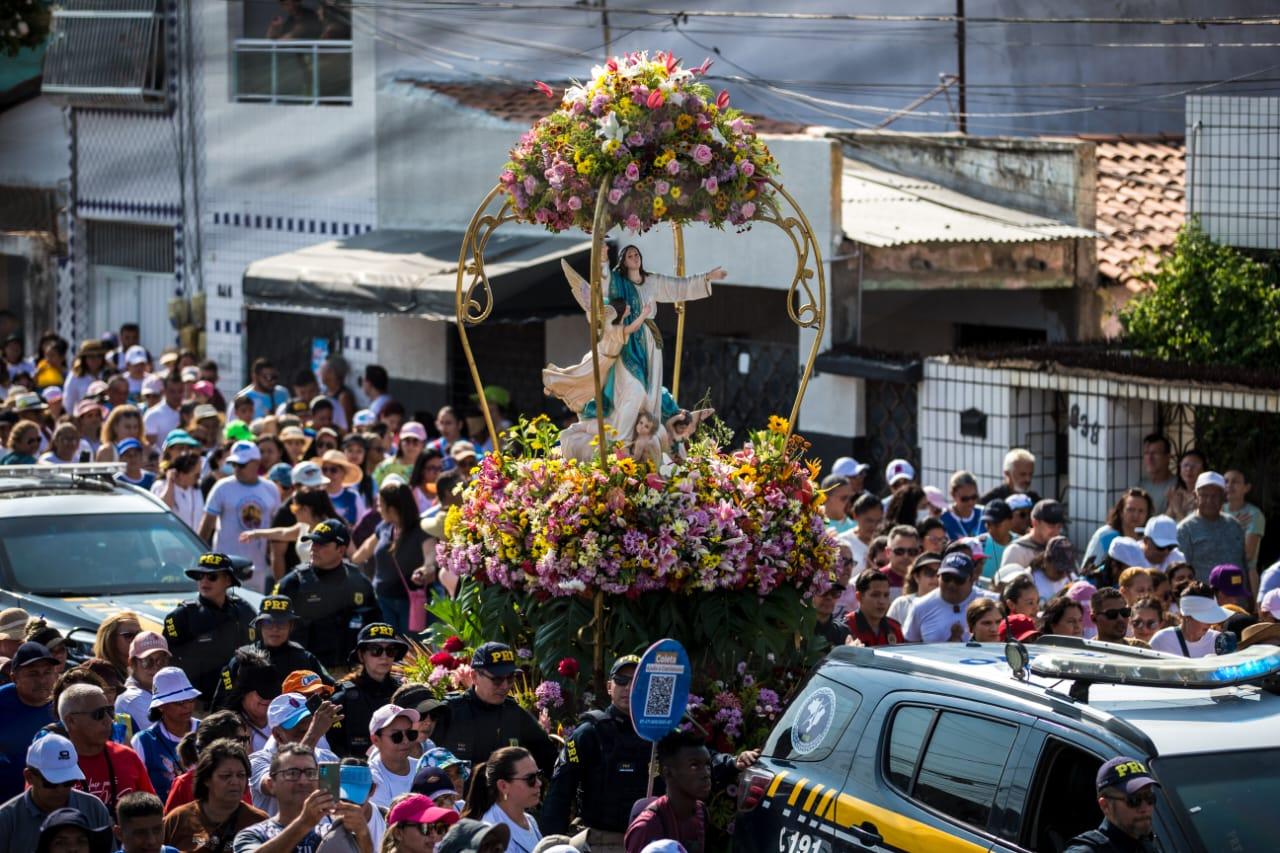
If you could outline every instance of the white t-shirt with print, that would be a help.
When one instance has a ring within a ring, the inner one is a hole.
[[[267,562],[267,541],[261,539],[250,542],[240,542],[240,532],[267,528],[280,503],[279,490],[273,482],[262,479],[252,485],[242,484],[232,476],[218,481],[209,492],[204,510],[218,518],[213,544],[214,551],[253,560],[255,571],[251,586],[260,591],[266,578],[271,577]]]

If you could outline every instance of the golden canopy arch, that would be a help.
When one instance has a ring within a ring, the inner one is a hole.
[[[803,209],[779,182],[770,177],[767,181],[791,212],[783,212],[781,204],[761,205],[752,221],[773,224],[785,233],[795,250],[796,268],[786,296],[788,317],[798,328],[815,330],[788,420],[787,434],[793,429],[822,341],[827,315],[827,289],[821,250]],[[495,297],[485,269],[485,249],[495,230],[507,222],[518,218],[501,182],[488,193],[475,212],[464,235],[458,261],[455,298],[455,321],[485,422],[496,449],[498,436],[468,337],[468,327],[484,322],[492,312]],[[599,448],[608,448],[601,398],[602,386],[598,348],[603,309],[601,263],[605,250],[605,235],[614,223],[609,218],[608,181],[603,182],[597,195],[593,219],[590,269],[592,352]],[[677,302],[677,333],[671,394],[678,400],[685,320],[685,305]],[[683,226],[672,221],[676,276],[685,275]],[[495,212],[491,210],[499,197],[505,198]],[[606,455],[603,451],[599,456],[603,464]]]

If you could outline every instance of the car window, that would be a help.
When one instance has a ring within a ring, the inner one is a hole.
[[[158,592],[187,593],[192,582],[184,577],[183,570],[194,563],[204,548],[198,538],[175,516],[165,513],[142,513],[138,514],[42,516],[0,519],[0,564],[16,590],[37,595],[94,595]],[[49,543],[56,543],[56,555]]]
[[[800,762],[815,762],[825,760],[836,747],[845,729],[861,704],[861,695],[853,689],[820,675],[815,675],[791,704],[772,732],[764,748],[764,754],[769,757]]]
[[[1018,731],[1017,726],[978,716],[917,706],[904,706],[893,713],[885,758],[885,772],[891,784],[908,796],[961,822],[980,828],[987,826],[998,786]]]
[[[1160,757],[1152,760],[1152,767],[1163,788],[1162,794],[1173,798],[1207,851],[1275,849],[1276,839],[1275,825],[1266,818],[1280,798],[1280,778],[1275,770],[1280,764],[1280,749],[1256,749]]]
[[[916,706],[908,706],[900,709],[895,713],[890,731],[887,772],[890,783],[904,792],[909,791],[929,728],[934,718],[933,710]]]

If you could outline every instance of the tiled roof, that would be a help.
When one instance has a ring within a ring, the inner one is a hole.
[[[1103,284],[1124,286],[1129,292],[1138,292],[1146,286],[1137,277],[1142,268],[1152,268],[1173,244],[1185,218],[1185,167],[1184,144],[1180,139],[1148,140],[1142,141],[1113,138],[1095,138],[1097,171],[1097,209],[1096,230],[1102,235],[1096,244],[1099,276]]]
[[[520,87],[502,84],[486,84],[415,80],[415,84],[442,94],[469,108],[479,110],[511,122],[523,124],[531,124],[549,113],[557,104],[532,86]],[[751,115],[757,132],[775,134],[798,134],[806,131],[807,125]]]

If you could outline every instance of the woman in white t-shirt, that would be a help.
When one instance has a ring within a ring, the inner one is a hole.
[[[487,761],[476,767],[466,806],[462,816],[493,824],[506,824],[512,836],[504,853],[532,853],[542,836],[536,821],[526,810],[537,807],[541,795],[542,779],[537,765],[528,750],[521,747],[505,747],[492,753]]]
[[[163,477],[152,484],[151,491],[165,502],[176,515],[194,531],[198,531],[204,511],[204,497],[198,486],[202,462],[202,457],[192,452],[161,463]]]
[[[1179,603],[1182,614],[1181,626],[1162,629],[1154,634],[1150,641],[1150,647],[1154,650],[1192,658],[1197,658],[1216,654],[1216,642],[1220,632],[1211,627],[1221,623],[1230,617],[1231,613],[1216,603],[1208,586],[1202,583],[1193,583],[1183,595]]]

